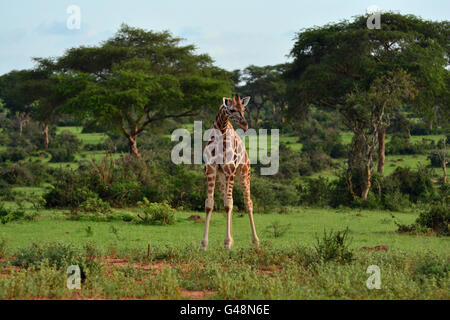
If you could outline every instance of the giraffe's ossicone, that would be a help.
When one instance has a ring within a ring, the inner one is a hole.
[[[229,120],[233,121],[240,125],[242,129],[248,130],[248,124],[243,113],[251,97],[246,97],[241,100],[239,96],[231,98],[223,98],[223,103],[220,108],[216,118],[204,151],[205,167],[205,171],[207,182],[207,198],[205,202],[206,219],[205,220],[205,230],[201,246],[201,250],[206,250],[208,243],[208,237],[211,214],[214,206],[214,189],[217,180],[221,192],[227,217],[225,244],[225,248],[231,248],[234,242],[232,235],[232,220],[233,200],[232,196],[235,178],[239,178],[244,196],[245,207],[250,219],[250,224],[253,238],[253,242],[257,247],[259,244],[259,240],[257,236],[253,216],[253,206],[250,195],[250,161],[244,144],[234,129]]]

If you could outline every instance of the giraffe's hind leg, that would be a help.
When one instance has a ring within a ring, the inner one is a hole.
[[[251,199],[250,192],[250,171],[249,166],[241,165],[239,169],[239,176],[241,187],[243,192],[245,208],[249,216],[252,235],[253,244],[257,247],[259,246],[259,239],[257,235],[253,215],[253,203]]]
[[[213,165],[206,165],[205,170],[207,181],[207,198],[205,202],[205,210],[206,214],[205,225],[205,229],[204,234],[201,245],[201,250],[206,250],[208,245],[208,237],[211,214],[214,206],[214,193],[215,183],[217,172],[217,167],[214,163]]]

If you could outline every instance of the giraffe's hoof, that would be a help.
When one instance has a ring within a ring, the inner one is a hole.
[[[202,251],[206,251],[208,245],[208,241],[204,241],[206,240],[202,241],[200,249]]]
[[[200,251],[206,251],[207,249],[207,247],[205,246],[201,246],[200,249]]]
[[[227,238],[224,243],[225,250],[226,249],[231,249],[233,247],[234,243],[233,239],[228,240]]]
[[[259,240],[257,239],[255,240],[253,240],[253,244],[255,248],[259,248]]]

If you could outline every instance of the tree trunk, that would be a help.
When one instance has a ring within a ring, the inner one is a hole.
[[[247,113],[248,115],[247,120],[249,127],[249,128],[253,128],[252,114],[251,113],[250,109],[247,109]]]
[[[384,174],[385,162],[385,142],[386,132],[386,128],[382,128],[377,132],[378,138],[378,173],[383,174]]]
[[[445,160],[442,162],[443,174],[443,183],[446,184],[447,182],[447,175],[446,166],[447,162]]]
[[[44,149],[48,149],[49,145],[49,126],[48,124],[44,124],[43,132],[44,136]]]
[[[19,120],[19,135],[21,138],[23,131],[23,121]]]
[[[258,128],[258,124],[259,120],[262,107],[261,105],[261,107],[257,107],[257,113],[254,125],[255,130],[256,129]]]
[[[129,142],[129,153],[134,156],[138,158],[142,158],[141,153],[140,155],[139,150],[137,146],[137,136],[131,136],[128,138]]]
[[[370,164],[366,164],[364,170],[364,182],[361,195],[361,199],[364,201],[367,200],[368,194],[370,190],[371,184],[370,180],[371,178],[370,168]]]

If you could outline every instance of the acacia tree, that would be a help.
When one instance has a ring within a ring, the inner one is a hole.
[[[191,45],[181,46],[181,38],[176,38],[167,32],[153,32],[122,25],[121,29],[110,39],[96,47],[82,47],[70,49],[56,61],[63,78],[70,83],[74,77],[84,84],[65,106],[65,110],[79,117],[88,117],[114,130],[119,130],[129,142],[129,153],[137,157],[141,157],[137,143],[138,137],[149,125],[171,118],[178,118],[197,115],[202,110],[217,106],[217,102],[225,95],[230,94],[231,81],[228,72],[214,66],[210,57],[202,54],[195,54],[195,48]]]
[[[46,59],[37,59],[33,59],[37,64],[35,68],[27,70],[13,71],[6,76],[3,82],[7,84],[2,89],[2,94],[7,102],[7,108],[14,113],[19,125],[19,134],[21,137],[23,128],[32,119],[42,124],[43,142],[44,149],[48,149],[50,140],[49,133],[49,126],[57,119],[59,108],[64,101],[64,97],[60,96],[57,90],[57,82],[54,69],[50,61]]]
[[[24,71],[12,71],[9,73],[2,76],[0,80],[0,96],[3,98],[5,107],[9,110],[10,114],[14,115],[15,119],[17,120],[19,132],[19,136],[22,136],[22,132],[25,125],[30,122],[31,106],[32,100],[31,102],[27,91],[23,90],[23,86],[29,74],[29,71],[22,70]]]
[[[248,115],[249,125],[257,129],[261,117],[261,113],[266,106],[270,106],[272,110],[273,119],[280,118],[280,121],[284,121],[284,111],[287,105],[286,90],[286,84],[283,75],[286,65],[282,64],[278,65],[260,67],[252,65],[243,70],[239,78],[240,81],[244,82],[244,84],[236,89],[244,95],[248,95],[253,97],[249,105],[246,110]]]
[[[385,76],[376,79],[370,87],[368,91],[357,91],[351,92],[348,96],[346,106],[340,111],[348,128],[352,128],[354,135],[352,142],[353,155],[348,162],[348,176],[350,189],[350,193],[354,194],[352,187],[352,173],[360,171],[362,174],[362,183],[360,196],[362,200],[366,200],[371,186],[371,173],[373,166],[373,154],[376,148],[379,143],[378,139],[381,131],[389,125],[392,109],[406,101],[412,100],[416,94],[415,88],[410,76],[405,72],[401,70],[395,73],[389,73]]]
[[[367,95],[376,82],[395,72],[405,71],[418,91],[417,100],[422,102],[428,94],[435,101],[446,91],[443,79],[446,63],[445,59],[449,44],[443,40],[448,36],[448,28],[442,27],[449,24],[425,21],[411,15],[405,16],[388,12],[383,14],[383,25],[381,30],[367,28],[366,24],[367,16],[356,17],[352,22],[346,21],[305,30],[297,35],[297,39],[291,54],[294,60],[285,74],[288,80],[289,113],[292,119],[305,119],[311,106],[315,105],[339,111],[345,117],[351,113],[355,105],[353,96]],[[385,130],[389,123],[386,119],[404,103],[405,99],[395,99],[388,94],[381,94],[376,100],[379,106],[391,100],[399,103],[384,111],[384,120],[378,124],[375,142],[379,143],[379,171],[384,172],[384,156]],[[369,106],[361,106],[361,112],[354,113],[349,129],[353,131],[355,127],[373,128],[372,122],[364,120],[372,117]],[[366,143],[366,147],[352,149],[348,157],[363,159],[362,151],[370,149],[368,139],[361,139],[361,134],[353,140],[359,144]],[[424,114],[431,112],[430,104],[419,104]],[[351,179],[349,179],[349,190],[351,191]]]

